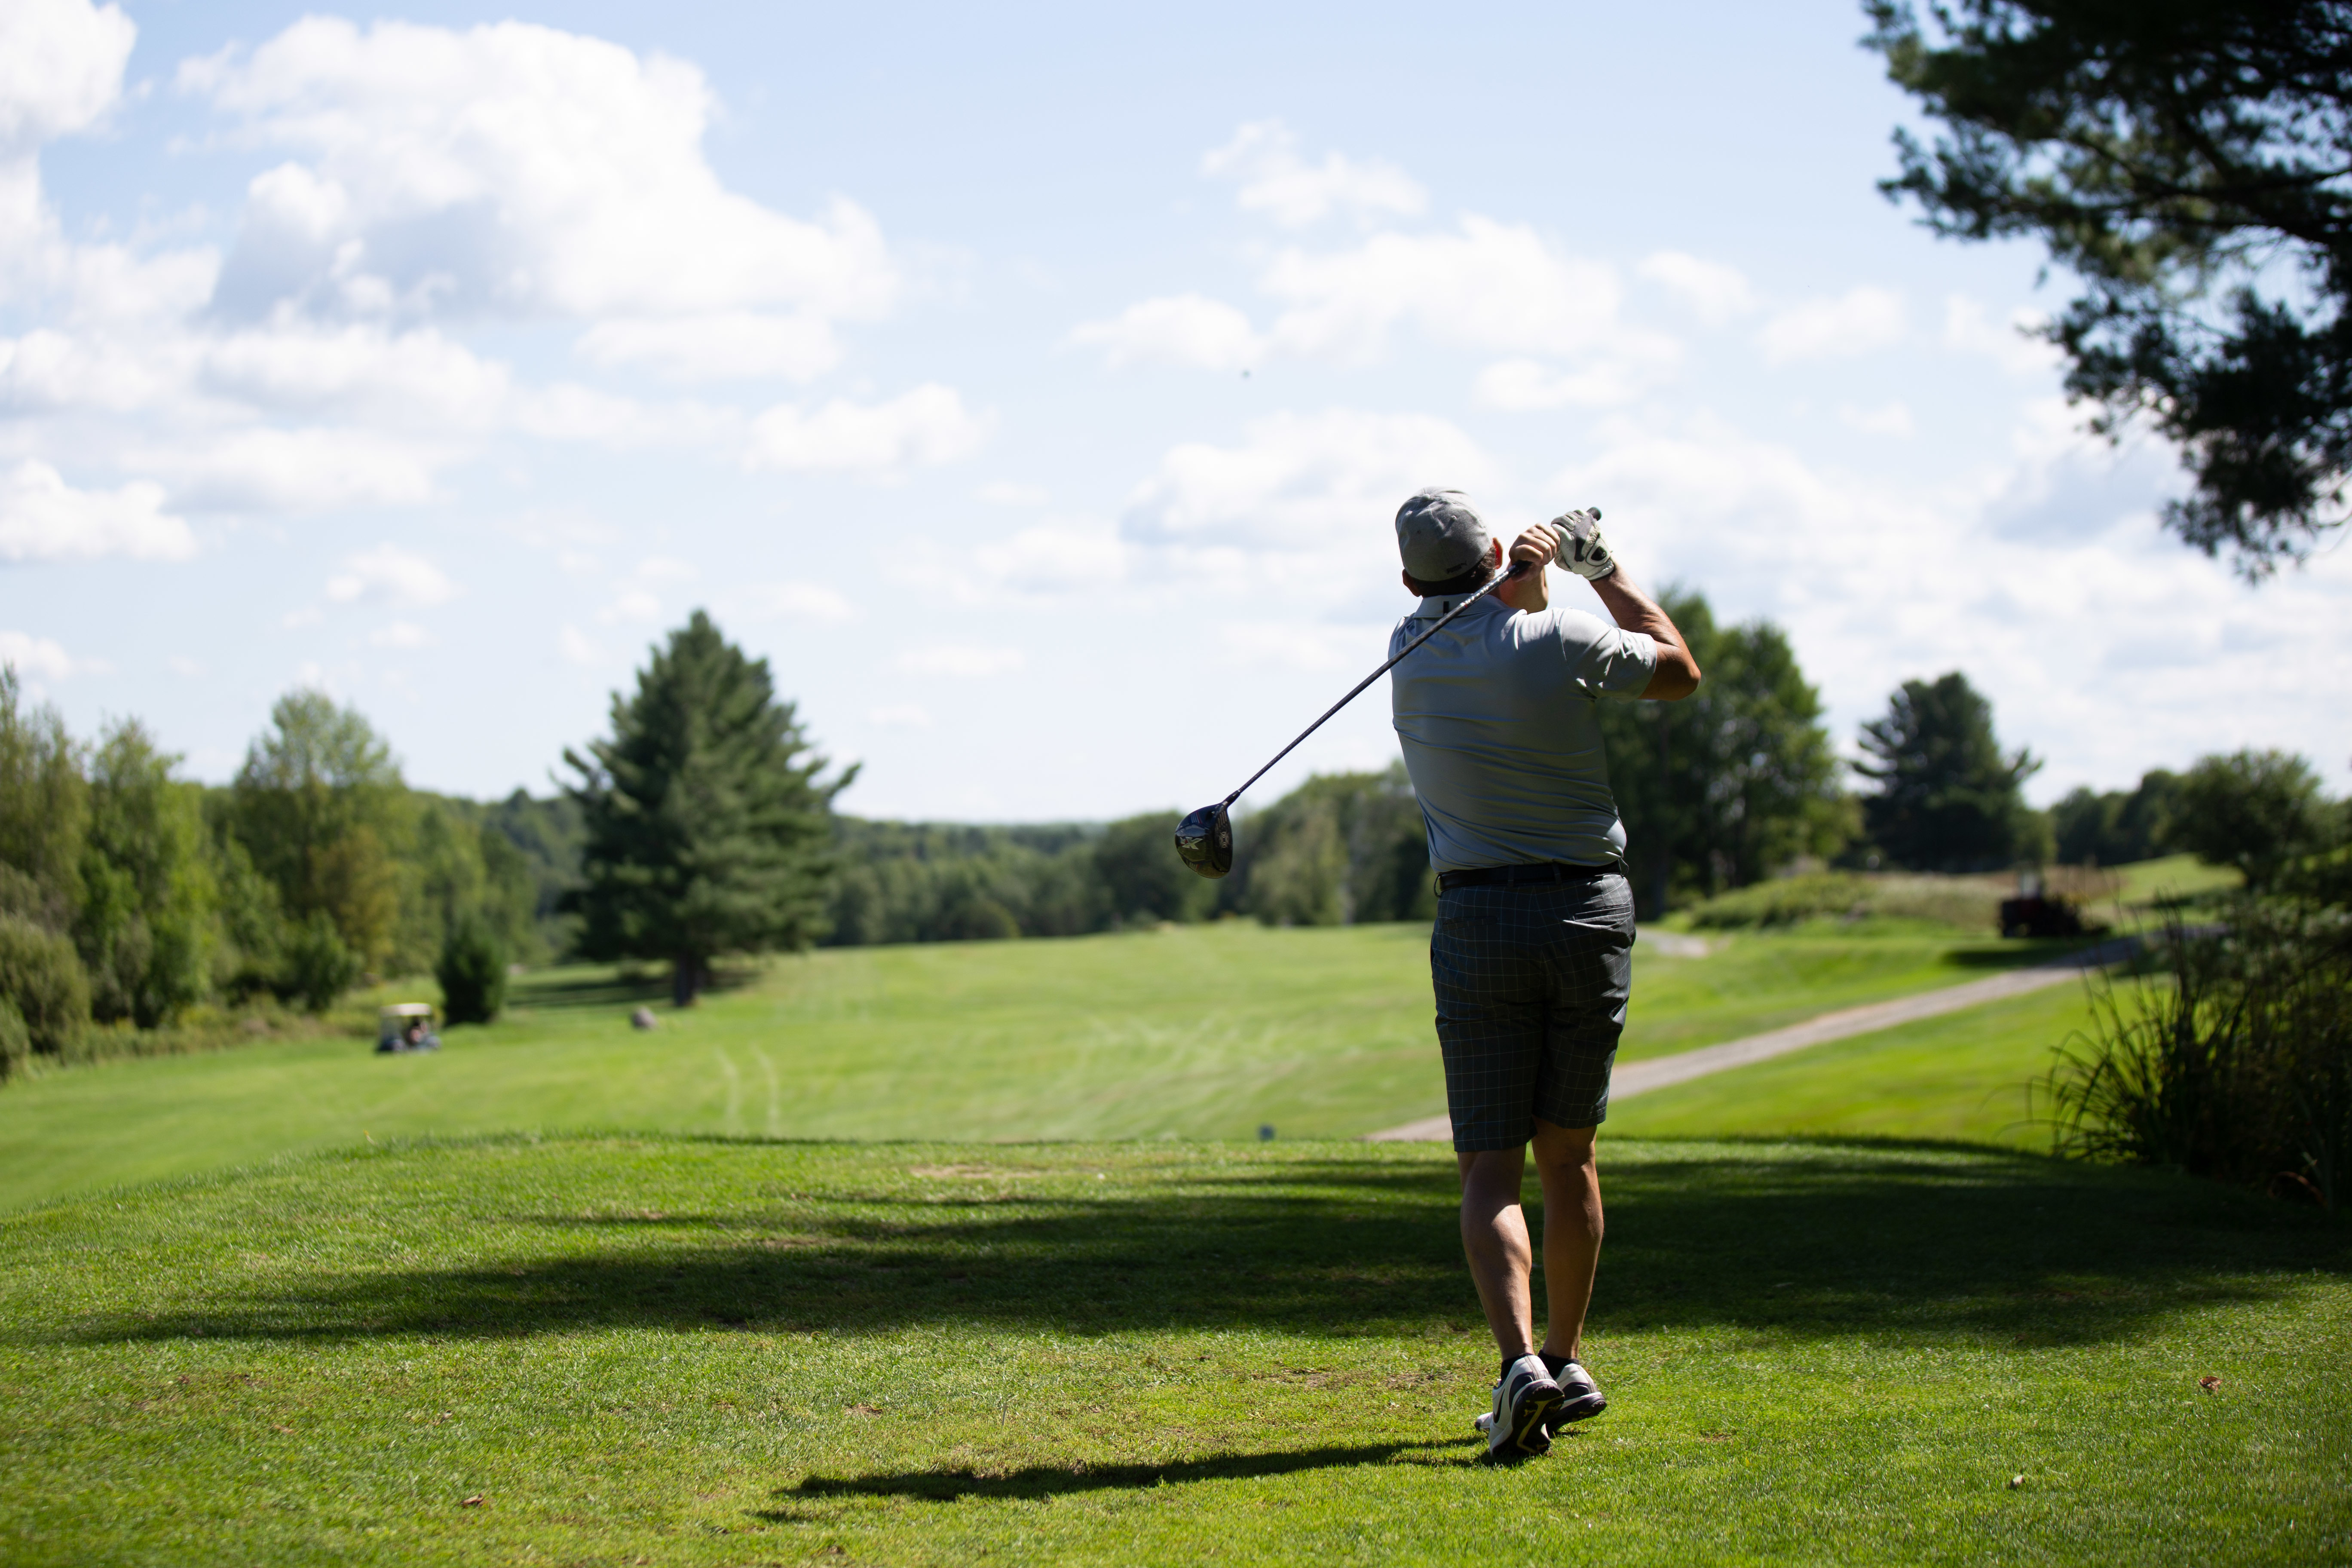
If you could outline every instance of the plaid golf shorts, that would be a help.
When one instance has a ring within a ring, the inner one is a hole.
[[[1442,892],[1430,950],[1439,1033],[1455,1150],[1467,1152],[1517,1148],[1528,1141],[1536,1118],[1567,1128],[1595,1126],[1605,1119],[1611,1072],[1629,1000],[1634,921],[1630,884],[1619,874],[1582,881],[1538,886],[1459,888]]]

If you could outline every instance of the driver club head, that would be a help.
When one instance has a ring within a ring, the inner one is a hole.
[[[1233,832],[1226,807],[1223,803],[1197,809],[1185,817],[1176,830],[1174,840],[1177,851],[1186,865],[1203,878],[1219,879],[1228,875],[1233,866]]]

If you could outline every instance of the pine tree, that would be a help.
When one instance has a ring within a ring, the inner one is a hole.
[[[1864,723],[1860,745],[1874,761],[1857,764],[1857,771],[1879,784],[1879,791],[1863,798],[1864,823],[1870,837],[1895,864],[1915,869],[1957,872],[1995,868],[2036,851],[2037,817],[2021,799],[2021,784],[2042,764],[2025,751],[2004,756],[1994,734],[1991,704],[1956,670],[1932,682],[1908,680],[1891,697],[1888,716]]]
[[[673,996],[680,1006],[691,1005],[719,955],[806,948],[821,934],[832,874],[830,802],[856,776],[854,765],[827,784],[817,779],[828,762],[812,752],[791,702],[777,702],[767,662],[749,659],[698,610],[640,672],[635,695],[613,697],[611,737],[564,756],[581,782],[565,787],[584,818],[583,885],[571,900],[584,921],[580,947],[588,957],[665,959],[673,966]]]
[[[2194,482],[2189,494],[2166,504],[2167,525],[2209,555],[2226,552],[2251,580],[2307,556],[2344,522],[2345,474],[2352,466],[2352,195],[2343,174],[2352,156],[2352,5],[2344,0],[1864,0],[1875,27],[1864,41],[1887,59],[1890,78],[1948,131],[1932,147],[1897,132],[1902,174],[1882,188],[1916,201],[1936,233],[1968,241],[2034,236],[2083,291],[2043,333],[2069,358],[2068,394],[2103,405],[2093,427],[2113,437],[2143,421],[2176,444]]]

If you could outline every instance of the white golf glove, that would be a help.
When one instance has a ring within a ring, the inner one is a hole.
[[[1600,531],[1598,512],[1580,510],[1562,514],[1551,522],[1563,534],[1555,558],[1558,565],[1587,580],[1595,581],[1609,576],[1617,570],[1617,563]]]

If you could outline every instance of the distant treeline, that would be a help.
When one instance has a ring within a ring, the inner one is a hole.
[[[13,671],[0,670],[0,1065],[26,1050],[68,1053],[89,1022],[151,1030],[209,1005],[235,1006],[265,996],[318,1010],[364,975],[432,972],[455,945],[469,942],[517,961],[546,960],[567,946],[559,905],[578,830],[572,804],[516,795],[490,805],[409,789],[366,720],[314,691],[283,698],[230,785],[212,787],[174,778],[176,763],[135,719],[115,721],[88,743],[72,737],[53,710],[27,708]]]
[[[1421,816],[1400,763],[1385,773],[1318,777],[1244,822],[1233,876],[1206,881],[1186,869],[1171,850],[1178,812],[1150,813],[1103,825],[983,826],[835,818],[835,869],[827,945],[1076,934],[1234,913],[1277,924],[1328,924],[1425,917],[1433,908]]]
[[[805,947],[1067,935],[1235,915],[1283,926],[1429,919],[1435,909],[1422,816],[1403,767],[1318,777],[1239,818],[1234,874],[1213,882],[1189,873],[1172,852],[1173,810],[1097,824],[990,826],[861,820],[833,809],[856,768],[830,772],[772,679],[698,611],[613,703],[612,733],[564,759],[579,776],[558,795],[478,803],[408,788],[387,745],[360,713],[312,690],[282,697],[226,786],[189,783],[135,719],[79,740],[0,669],[0,1068],[27,1049],[67,1055],[88,1025],[148,1032],[261,1001],[320,1011],[364,976],[438,975],[452,1016],[489,1017],[509,965],[580,957],[669,963],[679,1004],[689,1005],[716,957]],[[2179,849],[2241,868],[2252,887],[2345,838],[2345,814],[2301,758],[2270,751],[2209,756],[2182,774],[2153,771],[2132,792],[2076,792],[2045,813],[2027,806],[2020,789],[2040,762],[1999,745],[1990,703],[1958,673],[1904,683],[1859,736],[1866,790],[1854,794],[1786,635],[1768,621],[1721,628],[1700,596],[1666,595],[1707,677],[1698,693],[1679,704],[1603,701],[1598,710],[1643,918],[1811,865],[1975,873],[2045,860],[2116,864]]]

